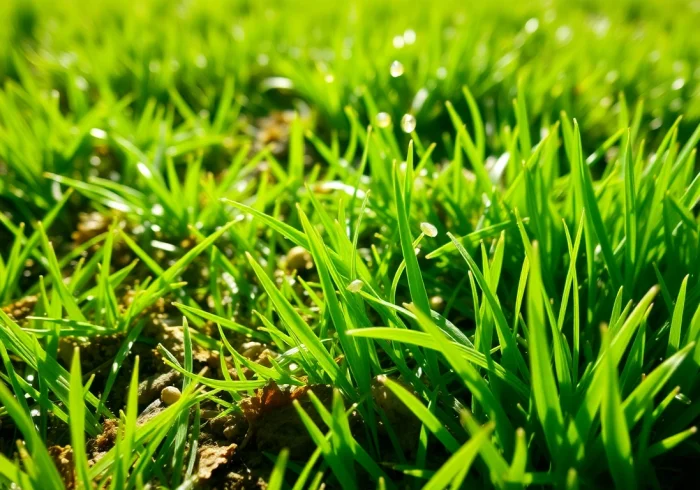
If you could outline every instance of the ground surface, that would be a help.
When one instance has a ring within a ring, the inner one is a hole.
[[[700,5],[685,1],[608,2],[371,2],[52,2],[36,0],[0,4],[0,351],[0,488],[421,488],[587,488],[682,487],[700,454],[695,426],[700,415],[700,300],[697,154],[700,112],[700,42],[695,41]]]

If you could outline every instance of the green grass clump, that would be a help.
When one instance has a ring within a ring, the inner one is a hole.
[[[696,5],[683,2],[534,2],[455,5],[451,2],[104,2],[100,3],[32,1],[1,4],[0,80],[0,488],[254,488],[260,480],[272,489],[333,488],[681,488],[700,454],[695,428],[700,416],[700,304],[697,145],[700,139],[697,59],[700,46],[692,37],[700,15]],[[159,401],[159,380],[165,377],[173,397]]]

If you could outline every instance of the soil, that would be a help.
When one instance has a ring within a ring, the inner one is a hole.
[[[316,448],[294,405],[295,400],[322,430],[328,430],[307,395],[311,390],[329,410],[334,390],[329,385],[311,385],[303,387],[278,386],[271,382],[240,403],[237,411],[227,411],[212,403],[201,405],[202,422],[198,443],[197,488],[222,489],[265,488],[273,463],[266,454],[276,454],[286,447],[295,461],[306,461]],[[171,304],[178,298],[171,294],[159,299],[136,319],[146,324],[122,365],[105,405],[115,414],[126,408],[126,398],[136,355],[139,359],[138,405],[140,411],[137,424],[142,425],[166,408],[160,397],[164,387],[181,387],[182,376],[164,363],[157,346],[162,344],[179,362],[184,362],[184,337],[181,312]],[[62,337],[59,342],[58,361],[68,370],[76,347],[80,347],[82,370],[85,380],[94,375],[91,391],[98,396],[108,377],[115,358],[125,339],[124,333],[86,337]],[[87,210],[68,217],[74,229],[67,235],[51,237],[59,257],[106,231],[115,219],[128,234],[132,232],[126,219],[118,214]],[[386,411],[389,423],[399,432],[401,445],[408,455],[414,450],[420,426],[414,416],[378,381],[373,388],[374,401]],[[75,488],[69,430],[62,422],[50,416],[46,445],[68,489]],[[290,113],[277,112],[258,121],[253,133],[256,147],[268,146],[280,158],[286,152],[289,136]],[[300,247],[291,247],[281,255],[275,277],[278,282],[298,275],[310,282],[319,281],[310,254]],[[268,345],[233,334],[227,339],[243,356],[268,367],[278,354]],[[118,420],[103,420],[103,433],[87,441],[88,456],[92,465],[113,448],[118,436]],[[204,253],[182,274],[199,305],[206,305],[211,298],[196,296],[198,290],[205,290],[209,283],[207,261]],[[194,372],[204,372],[209,377],[224,379],[218,353],[193,343]],[[121,308],[125,310],[133,299],[138,282],[153,274],[140,263],[117,291]],[[42,300],[39,295],[27,295],[2,309],[21,325]],[[10,443],[19,437],[11,419],[4,417],[0,422],[0,451],[13,458],[17,447]],[[136,259],[128,246],[115,236],[112,261],[115,271]],[[159,234],[156,238],[180,245],[183,253],[198,241],[193,237],[169,238]],[[360,440],[367,436],[358,413],[350,416],[352,433]],[[27,262],[27,275],[33,282],[42,270],[33,260]],[[202,332],[214,338],[220,336],[214,324],[209,323],[201,327]],[[380,444],[391,448],[386,428],[379,422]],[[225,361],[231,379],[239,379],[240,374],[228,356]],[[98,248],[94,245],[81,255],[87,260]],[[301,296],[305,293],[298,280],[292,285]],[[242,374],[248,379],[255,374],[244,367]],[[24,370],[19,361],[13,358],[19,373]]]
[[[48,451],[50,456],[53,460],[67,489],[73,489],[75,486],[75,478],[73,462],[73,451],[71,446],[61,446],[56,445],[48,447]]]
[[[228,414],[215,404],[201,407],[202,424],[198,443],[197,488],[222,489],[266,488],[272,462],[265,454],[276,454],[286,447],[297,461],[306,461],[316,448],[293,404],[296,399],[319,427],[326,428],[320,416],[309,400],[308,392],[312,390],[325,406],[330,409],[333,391],[330,385],[312,385],[301,387],[280,387],[271,382],[238,405],[240,410]],[[167,296],[160,299],[140,316],[146,323],[140,337],[133,345],[130,354],[123,363],[107,403],[114,414],[124,409],[135,356],[140,359],[138,397],[140,410],[137,425],[142,425],[166,408],[160,397],[163,388],[181,385],[182,376],[164,363],[156,344],[162,345],[182,363],[184,359],[184,338],[181,313],[170,305],[174,298]],[[85,377],[94,376],[92,392],[98,394],[108,377],[110,368],[124,340],[124,334],[83,337],[62,337],[59,342],[58,359],[68,370],[76,346],[80,348],[82,369]],[[393,427],[400,427],[401,444],[409,453],[417,440],[419,426],[403,404],[392,399],[393,395],[377,382],[372,392],[376,402],[385,410]],[[67,489],[75,488],[69,432],[63,423],[52,418],[46,443]],[[103,433],[87,442],[88,455],[92,465],[115,445],[119,423],[115,418],[103,421]],[[269,358],[279,355],[267,345],[233,335],[229,340],[242,355],[263,365],[270,366]],[[218,353],[193,344],[194,372],[204,371],[207,376],[224,379]],[[313,277],[314,272],[305,253],[293,249],[279,264],[287,270],[282,274],[302,274]],[[28,296],[2,309],[17,321],[21,321],[31,314],[40,300],[39,296]],[[4,418],[0,433],[5,440],[14,440],[18,436],[10,419]],[[351,418],[354,430],[362,438],[361,421],[355,413]],[[133,296],[128,286],[121,299],[122,307],[127,307]],[[239,374],[228,357],[226,361],[231,378],[238,379]],[[217,337],[212,325],[205,325],[203,331]],[[12,457],[14,450],[4,445],[1,450]],[[380,436],[386,440],[387,435],[380,423]],[[244,367],[243,374],[248,378],[254,374]]]

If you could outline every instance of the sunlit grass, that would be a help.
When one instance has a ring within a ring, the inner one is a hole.
[[[681,484],[700,451],[695,435],[700,409],[700,309],[697,145],[699,138],[695,31],[699,14],[680,2],[575,6],[557,2],[462,7],[446,2],[252,4],[64,3],[35,2],[4,4],[11,43],[0,43],[0,223],[0,355],[1,487],[64,488],[67,483],[51,455],[50,444],[71,445],[75,488],[143,488],[147,484],[184,489],[211,484],[199,472],[199,451],[212,425],[204,413],[243,414],[249,401],[275,385],[304,394],[290,400],[300,438],[311,438],[312,454],[255,452],[253,418],[235,457],[253,453],[271,488],[509,488],[673,487]],[[153,417],[141,419],[138,382],[150,376],[153,362],[179,375],[178,396]],[[95,461],[88,450],[108,419],[116,424],[114,444]],[[154,315],[181,334],[177,350],[148,333]],[[106,340],[116,347],[91,373],[84,368],[91,348]],[[244,345],[254,340],[276,354],[263,359],[246,357]],[[210,352],[216,361],[199,370],[196,352]],[[148,363],[134,351],[150,345]]]

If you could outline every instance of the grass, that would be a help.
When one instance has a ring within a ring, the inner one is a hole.
[[[700,303],[697,146],[700,136],[697,5],[676,1],[482,3],[474,6],[440,2],[122,2],[30,1],[1,4],[0,54],[0,488],[256,488],[468,488],[681,488],[698,457]],[[180,397],[165,404],[156,385],[163,378]]]

